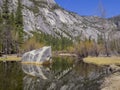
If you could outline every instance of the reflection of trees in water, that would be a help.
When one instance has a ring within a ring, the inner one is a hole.
[[[22,90],[22,84],[23,76],[23,72],[22,72],[20,63],[16,62],[0,62],[0,90]]]
[[[88,78],[94,78],[104,74],[109,74],[110,72],[108,69],[108,68],[97,66],[92,64],[88,64],[83,62],[78,63],[80,64],[76,64],[75,68],[73,69],[77,72],[75,73],[79,73],[77,74],[81,76],[81,77]]]
[[[67,90],[65,89],[74,90],[72,89],[77,90],[98,90],[100,85],[100,79],[104,77],[104,75],[106,75],[110,73],[108,69],[106,68],[98,67],[94,65],[83,63],[85,62],[81,62],[78,64],[73,65],[72,63],[65,61],[58,61],[60,60],[56,61],[55,62],[50,68],[48,72],[48,69],[44,67],[37,66],[31,67],[35,69],[31,69],[30,67],[31,70],[38,71],[34,68],[40,68],[42,72],[40,73],[44,73],[41,75],[45,75],[47,78],[48,79],[44,79],[43,77],[36,78],[34,77],[26,76],[24,79],[24,90],[58,90],[62,89]],[[34,75],[36,75],[35,73]],[[40,75],[39,73],[38,75]],[[31,88],[33,89],[30,89]]]
[[[48,86],[49,88],[50,81],[48,79],[44,79],[44,81],[42,78],[32,77],[28,75],[26,75],[23,79],[23,83],[24,87],[23,85],[23,90],[47,90]]]
[[[51,70],[54,74],[56,79],[59,79],[63,77],[71,71],[74,66],[73,63],[73,59],[68,57],[60,58],[56,57],[58,58],[53,58],[53,63],[51,67]]]

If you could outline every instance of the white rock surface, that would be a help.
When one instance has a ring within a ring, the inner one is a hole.
[[[65,10],[57,5],[54,0],[21,0],[22,6],[23,4],[23,8],[22,13],[23,13],[24,31],[30,33],[30,31],[37,31],[46,33],[55,36],[59,37],[59,35],[57,33],[63,34],[63,36],[68,38],[72,39],[77,36],[79,36],[79,38],[83,38],[87,37],[87,38],[91,37],[93,39],[97,40],[98,36],[98,35],[104,26],[106,27],[105,30],[107,36],[113,29],[113,32],[116,28],[116,25],[112,22],[109,20],[105,20],[95,16],[80,16],[76,14]],[[15,11],[18,5],[17,4],[18,0],[9,0],[9,9]],[[0,9],[1,9],[3,1],[4,0],[0,0]],[[119,35],[120,37],[120,30],[118,33],[117,31],[117,36]],[[115,34],[114,36],[116,36]]]
[[[38,63],[42,64],[48,61],[52,62],[50,60],[52,59],[50,59],[52,55],[51,51],[51,47],[49,46],[45,46],[45,47],[35,50],[30,51],[25,53],[26,54],[23,54],[22,58],[22,62],[25,63],[37,63],[40,64]]]

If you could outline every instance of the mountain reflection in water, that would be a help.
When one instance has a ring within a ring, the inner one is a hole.
[[[53,63],[52,65],[47,67],[43,66],[33,65],[31,64],[27,65],[23,64],[22,67],[23,71],[27,74],[24,78],[23,80],[24,90],[99,90],[100,88],[101,80],[104,76],[109,74],[110,72],[108,68],[104,67],[100,67],[90,64],[89,64],[82,62],[75,64],[74,64],[72,60],[69,60],[69,58],[55,58]]]

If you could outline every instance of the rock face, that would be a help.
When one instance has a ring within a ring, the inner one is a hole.
[[[30,33],[30,31],[37,31],[53,35],[53,36],[60,37],[61,34],[65,37],[72,39],[76,38],[74,37],[85,38],[89,38],[97,40],[99,34],[101,34],[101,31],[105,31],[107,37],[109,33],[111,33],[115,28],[116,30],[116,25],[111,20],[103,19],[98,17],[92,16],[86,17],[88,16],[80,16],[76,14],[65,10],[57,5],[54,0],[21,0],[21,2],[23,6],[22,13],[23,13],[24,31],[27,31],[25,32]],[[8,0],[9,2],[9,8],[11,11],[15,11],[16,9],[18,0]],[[4,0],[2,0],[0,1],[0,5],[1,7]],[[103,25],[105,28],[105,30],[103,30]],[[118,34],[119,33],[120,35],[120,31],[116,33]]]
[[[23,54],[22,58],[22,62],[25,63],[34,63],[43,64],[47,62],[50,62],[51,59],[50,59],[52,55],[51,52],[51,48],[49,45],[48,47],[46,46],[37,50],[33,50],[29,52],[27,52],[24,54]]]

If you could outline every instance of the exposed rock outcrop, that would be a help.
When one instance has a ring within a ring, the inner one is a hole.
[[[65,37],[72,39],[76,38],[75,37],[83,39],[85,38],[89,38],[97,40],[98,36],[99,35],[101,34],[101,30],[103,30],[103,24],[106,28],[105,29],[106,34],[105,34],[107,38],[110,35],[116,36],[120,35],[120,31],[116,32],[118,33],[112,33],[116,28],[117,28],[115,23],[114,23],[110,20],[104,19],[94,16],[80,16],[76,14],[65,10],[56,4],[54,0],[21,0],[22,6],[23,6],[22,11],[23,14],[24,30],[25,31],[28,33],[30,33],[30,31],[37,31],[53,35],[54,36],[58,37],[62,34]],[[10,11],[14,11],[15,13],[17,6],[18,0],[8,0],[9,2],[9,7]],[[3,2],[4,0],[1,0],[0,3],[0,8],[1,6],[2,8]],[[112,34],[110,34],[111,32]]]
[[[50,63],[51,62],[52,52],[51,51],[51,47],[49,46],[45,46],[45,47],[35,50],[30,51],[23,54],[22,59],[22,63],[28,63],[41,64]]]

